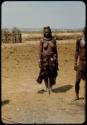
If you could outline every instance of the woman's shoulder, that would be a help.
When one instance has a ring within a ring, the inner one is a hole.
[[[56,37],[53,36],[52,39],[53,42],[56,43]]]
[[[45,42],[44,41],[43,36],[40,40],[41,43]]]
[[[82,38],[80,36],[76,41],[77,44],[79,44]]]
[[[79,37],[78,36],[77,41],[81,41],[83,37]]]

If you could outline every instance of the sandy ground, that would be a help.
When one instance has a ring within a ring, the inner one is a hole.
[[[53,91],[50,95],[46,92],[42,93],[39,93],[39,90],[44,89],[45,89],[44,83],[43,82],[40,86],[36,81],[39,71],[38,62],[38,58],[39,42],[33,42],[35,41],[30,42],[14,44],[2,44],[2,50],[1,54],[2,54],[1,60],[2,80],[1,88],[2,104],[2,109],[1,107],[2,113],[2,122],[7,123],[14,123],[12,124],[19,123],[58,123],[56,124],[65,123],[83,123],[85,120],[85,85],[84,81],[81,81],[80,88],[80,100],[74,101],[73,100],[75,96],[74,86],[75,84],[75,71],[73,70],[74,62],[75,41],[76,40],[71,40],[71,42],[66,40],[66,41],[59,42],[57,41],[58,54],[59,58],[59,70],[57,79],[56,84],[53,89]]]

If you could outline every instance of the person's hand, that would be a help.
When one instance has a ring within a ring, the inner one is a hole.
[[[41,62],[39,58],[38,63],[40,69],[41,66]]]
[[[57,59],[56,62],[56,69],[59,70],[58,63]]]
[[[57,71],[59,70],[58,64],[56,67]]]
[[[74,66],[74,70],[77,71],[77,67],[78,68],[76,63]]]
[[[39,58],[38,62],[39,64],[39,68],[41,68],[41,60]]]

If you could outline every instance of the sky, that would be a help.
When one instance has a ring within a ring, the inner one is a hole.
[[[3,29],[4,27],[11,28],[15,27],[22,28],[41,28],[45,26],[50,26],[51,28],[64,29],[73,29],[84,28],[86,21],[85,23],[86,17],[86,7],[84,2],[80,1],[6,1],[2,3],[1,10],[1,25]]]

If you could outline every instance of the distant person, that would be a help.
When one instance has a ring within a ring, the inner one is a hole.
[[[77,40],[76,43],[75,59],[74,71],[75,69],[76,71],[76,78],[75,87],[75,91],[76,95],[75,100],[78,100],[79,98],[80,83],[81,79],[85,80],[86,84],[87,82],[87,76],[86,61],[86,42],[85,38],[86,28],[84,28],[83,35],[83,37]]]
[[[40,60],[39,58],[40,71],[37,81],[38,83],[42,83],[42,81],[43,79],[45,84],[46,90],[47,92],[48,90],[48,81],[50,84],[50,89],[52,92],[52,86],[56,84],[56,80],[58,68],[58,56],[56,42],[55,38],[52,36],[52,34],[51,30],[49,26],[45,27],[44,26],[43,33],[43,37],[40,42],[40,54],[39,56]]]

